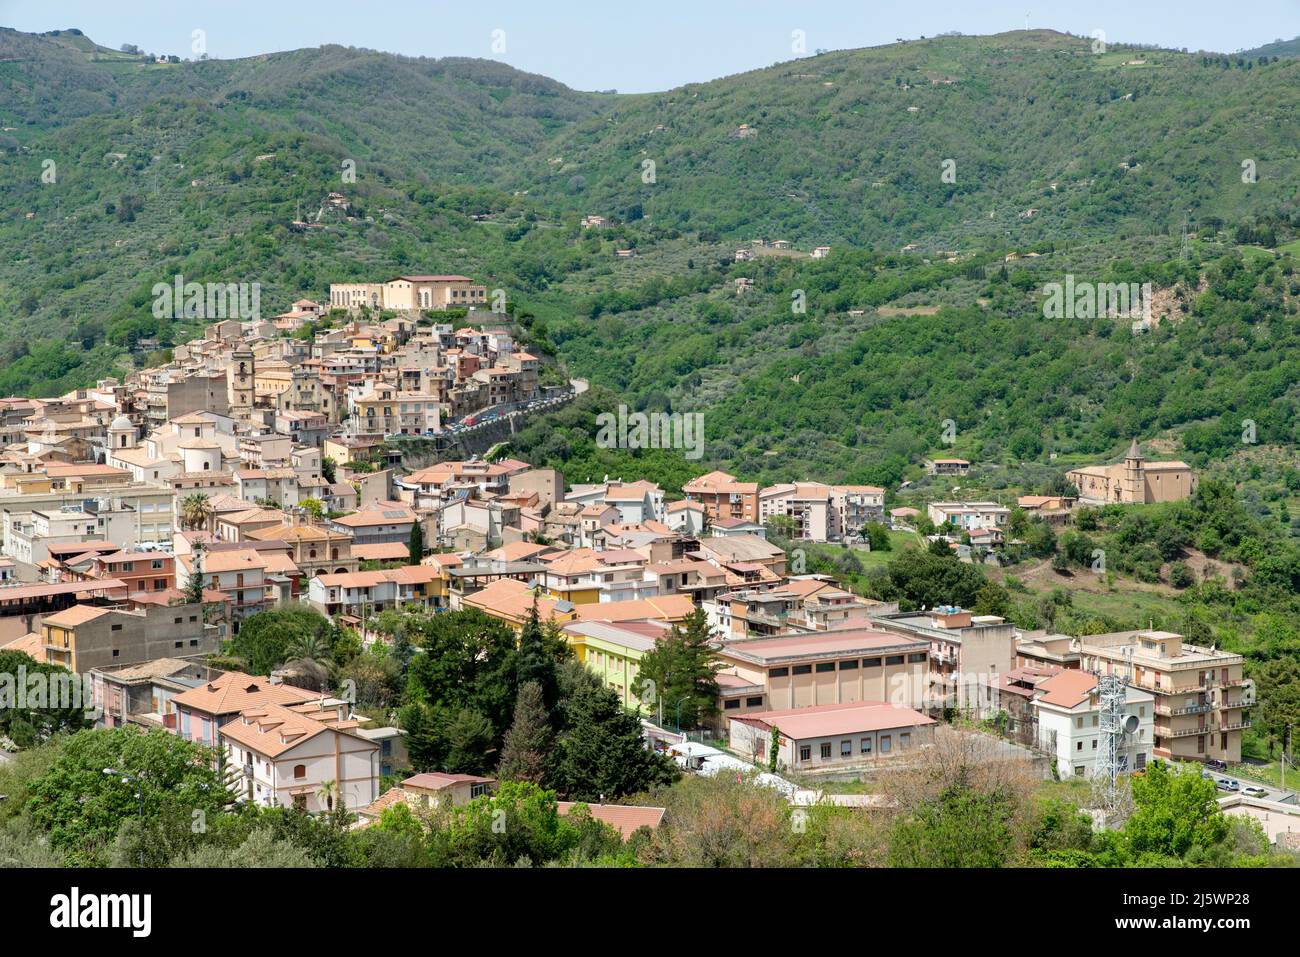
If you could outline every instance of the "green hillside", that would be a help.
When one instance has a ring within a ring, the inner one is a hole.
[[[1020,460],[1111,453],[1132,435],[1230,428],[1210,423],[1249,413],[1280,441],[1293,435],[1288,390],[1297,356],[1290,326],[1292,268],[1266,249],[1296,237],[1298,65],[1117,48],[1095,55],[1089,41],[1047,31],[930,40],[830,53],[656,95],[592,95],[488,61],[419,59],[332,46],[237,60],[163,64],[103,49],[78,33],[38,36],[0,30],[0,223],[0,392],[56,392],[149,362],[199,327],[151,315],[152,284],[173,278],[262,284],[262,313],[273,314],[301,295],[323,297],[330,282],[408,271],[465,271],[506,292],[537,345],[636,405],[717,411],[710,461],[768,475],[795,470],[886,481],[929,450],[944,418],[959,423],[959,450]],[[1093,280],[1153,278],[1178,292],[1186,322],[1136,338],[1111,320],[1045,326],[1037,289],[1070,270]],[[801,250],[733,264],[735,247],[757,236],[789,239]],[[613,217],[611,229],[581,230],[577,220],[590,211]],[[322,208],[331,190],[348,196],[351,215]],[[835,247],[830,259],[810,261],[805,252],[819,242]],[[1182,260],[1178,238],[1187,219],[1193,248]],[[1222,443],[1202,443],[1187,454],[1222,455]],[[1247,266],[1218,262],[1240,243]],[[1044,253],[1002,266],[1009,249]],[[1243,182],[1241,159],[1255,161],[1256,182]],[[734,294],[739,276],[756,280],[750,294]],[[954,159],[955,182],[943,182],[943,160]],[[794,291],[803,289],[806,310],[791,311]]]

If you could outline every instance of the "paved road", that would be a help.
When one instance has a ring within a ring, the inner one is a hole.
[[[1206,769],[1212,774],[1215,780],[1224,779],[1236,781],[1240,788],[1254,787],[1264,788],[1266,795],[1255,795],[1261,799],[1293,804],[1299,803],[1296,791],[1292,789],[1283,789],[1246,778],[1239,777],[1229,772]],[[1228,791],[1220,788],[1220,797],[1241,792]]]

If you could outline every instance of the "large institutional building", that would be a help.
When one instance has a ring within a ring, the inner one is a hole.
[[[330,307],[356,310],[364,305],[374,310],[410,311],[479,305],[487,302],[487,291],[485,286],[475,284],[471,278],[460,275],[417,275],[413,276],[398,276],[381,283],[335,283],[330,286]]]
[[[1145,459],[1134,439],[1122,464],[1087,466],[1068,471],[1068,478],[1078,490],[1081,502],[1089,503],[1146,504],[1182,500],[1190,497],[1195,492],[1197,477],[1193,469],[1182,461],[1149,462]]]

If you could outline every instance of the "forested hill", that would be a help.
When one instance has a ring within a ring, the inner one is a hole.
[[[560,315],[593,296],[620,296],[641,273],[611,274],[612,243],[638,249],[661,277],[695,284],[688,264],[755,237],[890,251],[915,242],[923,256],[1178,233],[1187,219],[1194,229],[1282,221],[1295,213],[1300,62],[1117,47],[1095,52],[1092,40],[1047,31],[934,39],[824,54],[656,95],[589,94],[485,60],[413,58],[332,46],[226,61],[162,63],[104,49],[74,30],[38,36],[0,29],[0,359],[0,392],[65,389],[151,360],[148,353],[196,331],[151,316],[149,289],[179,272],[198,281],[260,282],[263,312],[276,311],[301,295],[324,296],[329,282],[412,270],[465,272]],[[354,215],[325,217],[311,232],[292,231],[293,220],[314,219],[333,190],[346,191]],[[616,227],[596,237],[576,227],[585,212],[609,215]]]

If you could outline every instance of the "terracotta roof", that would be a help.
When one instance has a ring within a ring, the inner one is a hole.
[[[536,595],[525,583],[512,579],[500,578],[461,600],[463,605],[476,608],[492,616],[515,622],[523,622],[529,615],[535,598],[540,620],[545,621],[558,616],[565,621],[575,608],[570,602],[558,600],[545,595]]]
[[[625,840],[641,827],[657,828],[663,819],[666,809],[662,807],[598,804],[586,804],[592,817],[615,828]],[[557,802],[558,813],[563,816],[567,816],[578,806],[578,802]]]
[[[44,645],[44,639],[41,634],[32,632],[15,639],[6,644],[0,645],[0,650],[18,652],[27,654],[38,662],[46,662],[46,651]]]
[[[893,729],[901,729],[936,724],[935,720],[914,710],[884,702],[853,702],[755,713],[732,717],[732,721],[740,721],[762,728],[778,727],[782,736],[796,741],[805,739]]]
[[[1037,688],[1043,693],[1036,699],[1043,703],[1071,709],[1088,699],[1097,682],[1096,676],[1086,671],[1070,669],[1065,670],[1038,684]]]
[[[684,619],[694,611],[695,607],[690,597],[685,595],[670,595],[651,598],[586,604],[576,606],[578,621],[629,621],[641,619],[674,620]]]
[[[175,704],[214,715],[230,714],[270,704],[291,704],[319,699],[319,694],[286,684],[272,684],[268,678],[248,675],[240,672],[227,672],[204,684],[175,696],[172,700]]]
[[[396,542],[385,542],[383,543],[355,544],[351,545],[351,555],[354,559],[363,560],[406,560],[410,553],[409,547],[406,543]]]
[[[400,783],[400,787],[406,790],[416,790],[437,792],[460,783],[477,784],[495,784],[497,779],[466,774],[455,774],[436,772],[416,774]]]
[[[276,757],[329,730],[347,734],[347,729],[339,724],[332,724],[277,704],[269,704],[244,710],[235,719],[220,727],[220,736],[234,741],[247,748],[267,757]],[[371,744],[376,750],[380,746]],[[362,741],[366,739],[355,736]]]

